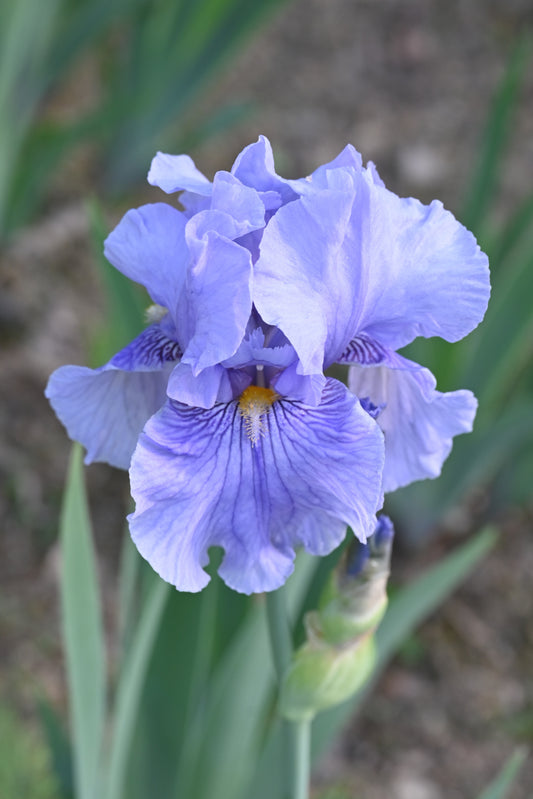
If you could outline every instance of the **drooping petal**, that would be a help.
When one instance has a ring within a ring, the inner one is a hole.
[[[270,221],[263,235],[256,269],[255,304],[264,320],[281,328],[296,350],[306,371],[318,371],[321,349],[327,366],[338,358],[354,335],[365,333],[393,349],[403,346],[419,335],[428,337],[438,335],[450,341],[459,340],[482,320],[490,292],[487,258],[479,249],[473,236],[436,202],[427,207],[413,199],[401,199],[380,185],[372,171],[341,167],[324,173],[330,188],[309,192],[298,201],[282,207]]]
[[[191,157],[187,155],[171,155],[158,152],[152,161],[148,176],[148,183],[157,186],[167,193],[173,193],[178,191],[185,190],[204,196],[210,196],[212,191],[212,184],[196,167]]]
[[[141,553],[164,579],[187,591],[199,591],[210,580],[204,570],[210,546],[223,546],[226,555],[218,572],[231,588],[246,593],[274,590],[284,582],[293,569],[294,547],[301,545],[314,554],[324,555],[340,543],[348,523],[362,541],[373,531],[376,512],[381,503],[382,435],[375,423],[341,384],[329,379],[320,407],[310,407],[294,401],[276,400],[264,418],[264,433],[254,445],[249,438],[237,402],[216,405],[205,411],[170,402],[147,423],[132,460],[131,483],[137,511],[129,518],[132,536]]]
[[[179,345],[164,333],[160,325],[156,324],[149,327],[125,348],[114,356],[109,363],[98,369],[76,366],[64,366],[52,373],[45,393],[59,419],[63,423],[72,439],[81,442],[87,450],[85,462],[103,461],[122,469],[128,468],[140,433],[146,422],[165,402],[169,373],[180,354]]]
[[[377,422],[385,434],[385,464],[383,480],[385,492],[393,491],[416,480],[437,477],[452,447],[452,438],[456,435],[471,431],[478,403],[470,391],[464,390],[442,393],[435,390],[436,380],[430,371],[395,353],[390,353],[378,366],[352,366],[349,371],[349,387],[358,397],[366,399],[380,408]]]
[[[145,286],[152,299],[158,304],[168,308],[174,320],[176,320],[176,310],[179,297],[185,278],[190,256],[185,237],[186,218],[178,211],[166,203],[156,203],[128,211],[121,221],[106,239],[104,252],[110,263],[129,278]]]

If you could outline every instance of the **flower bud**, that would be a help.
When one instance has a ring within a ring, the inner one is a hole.
[[[387,604],[386,586],[388,577],[394,525],[387,516],[381,516],[373,535],[365,545],[355,541],[345,553],[338,567],[332,573],[320,600],[318,610],[308,613],[304,619],[307,640],[294,654],[283,681],[280,699],[281,714],[291,720],[311,719],[317,712],[346,700],[362,686],[372,672],[375,660],[374,633],[385,612]]]

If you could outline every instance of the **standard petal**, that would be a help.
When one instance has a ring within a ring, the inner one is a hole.
[[[254,302],[264,320],[281,328],[296,350],[306,371],[318,371],[321,366],[321,352],[326,365],[337,359],[354,336],[364,333],[393,349],[403,346],[418,336],[440,336],[450,341],[461,339],[480,322],[486,309],[490,291],[487,257],[480,250],[473,236],[436,202],[427,207],[413,199],[400,199],[378,183],[372,170],[357,171],[352,167],[340,167],[326,172],[329,188],[311,191],[300,199],[281,208],[269,222],[262,239],[256,270]]]
[[[417,336],[439,336],[451,342],[461,339],[477,326],[485,314],[490,294],[488,258],[480,249],[473,235],[436,201],[427,206],[412,198],[402,199],[375,182],[371,173],[366,172],[357,177],[357,189],[360,199],[357,214],[363,215],[364,222],[361,226],[362,267],[366,289],[357,332],[363,331],[395,350],[409,343]]]
[[[76,366],[64,366],[52,373],[45,393],[59,419],[63,423],[72,439],[81,442],[87,450],[85,462],[102,461],[127,470],[140,433],[146,422],[166,401],[166,388],[170,371],[179,356],[179,346],[162,332],[160,325],[153,325],[147,329],[107,364],[98,369]]]
[[[196,218],[188,222],[187,235],[194,261],[188,272],[185,289],[182,293],[178,310],[180,341],[184,342],[183,363],[189,363],[196,377],[204,368],[220,363],[235,353],[244,335],[252,309],[251,287],[252,277],[252,263],[249,251],[212,230],[202,233],[201,238],[196,232],[201,221]]]
[[[384,492],[389,492],[420,479],[437,477],[451,449],[453,436],[471,431],[478,403],[470,391],[464,390],[442,393],[435,390],[436,382],[430,371],[392,352],[386,362],[376,366],[352,366],[349,371],[349,388],[360,398],[368,400],[381,409],[377,421],[385,436]]]
[[[289,181],[278,176],[275,170],[274,160],[271,146],[269,140],[261,134],[256,142],[249,145],[238,155],[230,172],[244,184],[262,192],[276,191],[281,198],[282,203],[286,203],[297,198],[298,194],[291,187],[290,183],[297,183],[297,181]]]
[[[246,593],[274,590],[284,582],[293,569],[294,547],[301,545],[314,554],[324,555],[341,542],[348,523],[362,541],[373,532],[376,511],[381,503],[382,433],[351,394],[337,381],[329,380],[320,407],[309,407],[297,402],[276,400],[264,420],[264,435],[252,445],[237,402],[217,405],[206,411],[170,402],[146,424],[132,461],[130,477],[137,510],[130,518],[131,534],[140,552],[163,578],[181,590],[199,591],[209,580],[205,570],[209,546],[222,546],[226,554],[218,573],[231,588]]]
[[[106,239],[104,252],[109,261],[120,271],[131,279],[145,286],[152,299],[158,304],[168,308],[175,320],[178,300],[185,278],[190,256],[185,237],[185,228],[187,220],[179,211],[164,203],[157,203],[130,210]]]
[[[183,190],[204,196],[210,196],[212,189],[212,183],[196,167],[191,157],[187,155],[171,155],[158,152],[152,161],[148,176],[148,183],[157,186],[167,193],[172,193]]]
[[[226,213],[233,221],[235,228],[232,238],[238,238],[265,226],[265,206],[256,190],[245,185],[230,173],[221,171],[215,175],[211,205],[211,209]]]
[[[322,373],[324,363],[334,352],[337,357],[352,337],[356,326],[358,310],[356,299],[362,290],[359,267],[360,253],[354,244],[348,260],[340,257],[342,247],[350,231],[350,222],[354,192],[321,190],[282,207],[270,221],[264,233],[260,247],[260,256],[254,267],[254,304],[265,323],[281,328],[300,358],[302,374]]]

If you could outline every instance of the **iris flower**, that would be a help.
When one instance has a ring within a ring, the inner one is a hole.
[[[105,255],[125,275],[143,285],[153,301],[147,329],[99,370],[67,365],[52,374],[46,393],[70,436],[87,447],[86,462],[104,461],[129,470],[136,510],[128,519],[134,543],[156,571],[180,590],[199,591],[208,583],[209,547],[221,546],[225,553],[218,573],[231,588],[246,593],[275,590],[290,576],[297,546],[324,556],[341,542],[348,524],[363,543],[373,531],[384,492],[418,479],[438,475],[454,435],[471,429],[477,403],[469,391],[438,393],[431,373],[395,352],[418,336],[440,336],[451,342],[462,338],[482,320],[489,296],[488,265],[473,236],[436,202],[427,207],[413,199],[401,199],[385,188],[372,163],[366,169],[353,146],[303,180],[285,180],[276,174],[270,144],[264,136],[241,152],[230,172],[218,172],[211,183],[187,156],[156,155],[147,179],[170,195],[181,191],[178,204],[156,203],[129,211],[105,242]],[[324,373],[334,362],[350,364],[349,388]]]

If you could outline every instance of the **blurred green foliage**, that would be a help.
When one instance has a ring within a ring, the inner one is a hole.
[[[48,747],[36,731],[27,727],[4,703],[0,703],[0,740],[1,744],[0,767],[0,796],[4,799],[20,799],[24,797],[31,799],[55,799],[59,796],[57,783],[51,767]]]
[[[0,236],[5,236],[32,216],[39,204],[50,176],[81,142],[88,142],[98,155],[102,189],[117,193],[144,177],[150,159],[158,148],[182,152],[205,137],[216,135],[247,110],[240,103],[228,105],[199,120],[190,113],[200,93],[263,20],[285,0],[266,0],[257,3],[246,0],[42,0],[37,15],[34,0],[0,0],[0,221]],[[80,110],[74,117],[42,114],[48,99],[66,86],[73,70],[90,48],[99,76],[97,96],[89,109]]]
[[[495,219],[501,178],[504,171],[507,148],[526,70],[531,63],[532,39],[526,34],[516,45],[492,104],[463,210],[458,214],[461,221],[475,233],[490,262],[492,294],[487,313],[479,328],[461,342],[450,344],[439,339],[419,339],[407,348],[406,354],[431,369],[437,378],[440,390],[471,389],[478,399],[479,407],[473,433],[455,438],[452,452],[439,479],[416,483],[391,495],[388,500],[388,511],[408,539],[421,542],[450,509],[479,489],[490,492],[489,513],[531,500],[531,476],[533,469],[533,309],[533,194],[529,195],[502,222]]]

